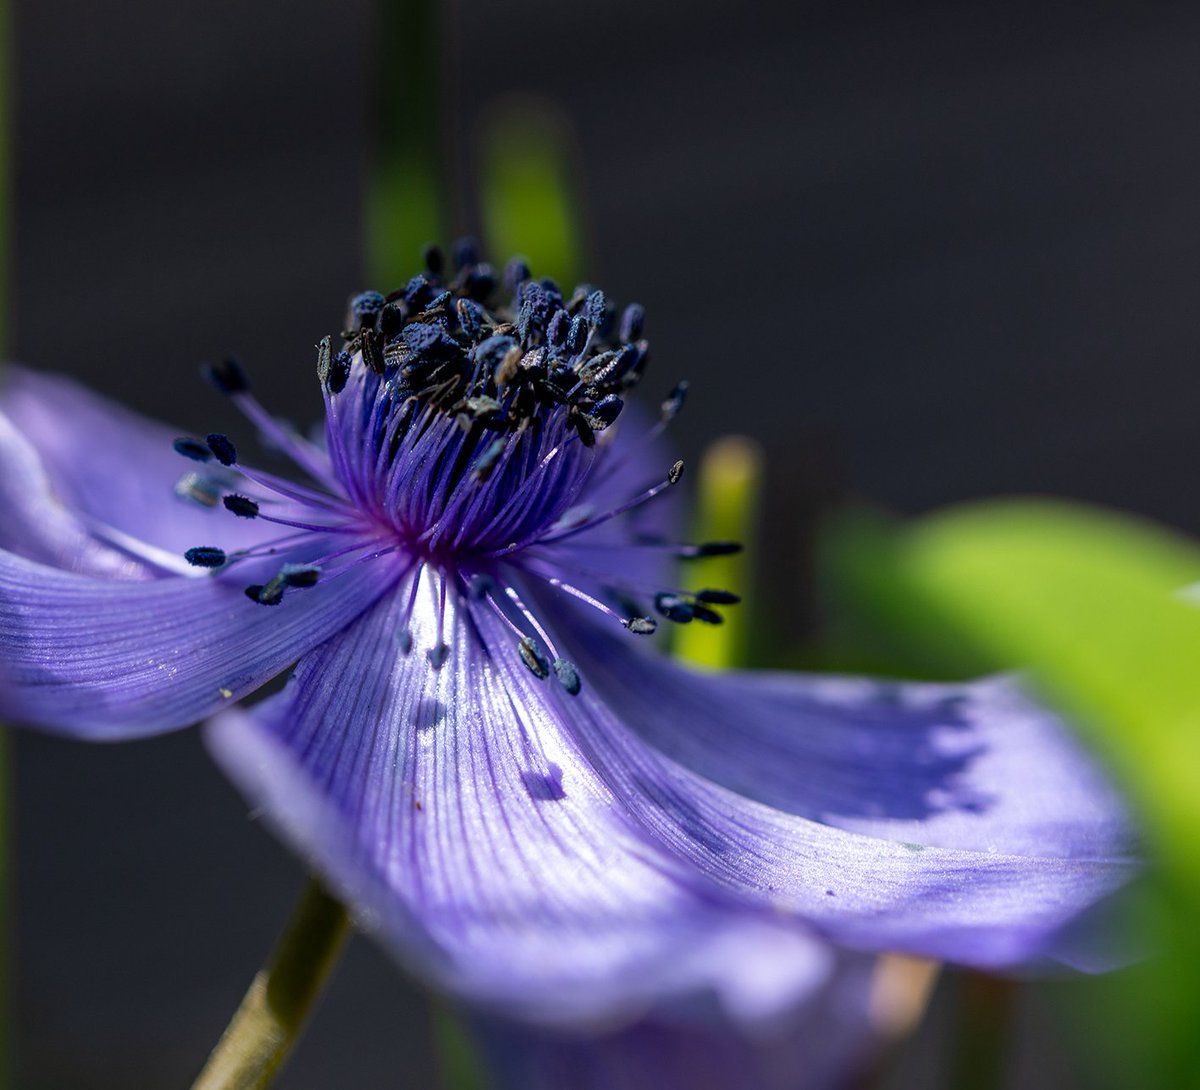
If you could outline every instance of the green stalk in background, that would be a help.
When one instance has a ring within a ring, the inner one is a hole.
[[[526,258],[536,278],[550,277],[569,290],[578,280],[585,266],[582,223],[579,210],[583,205],[574,167],[574,143],[570,124],[547,102],[529,96],[508,100],[493,109],[483,127],[479,146],[482,228],[487,251],[499,262],[519,253]]]
[[[755,441],[739,436],[727,436],[710,445],[700,464],[696,489],[698,508],[693,534],[696,541],[737,540],[748,547],[740,554],[689,561],[685,571],[689,586],[728,589],[745,596],[750,590],[750,562],[761,503],[764,462],[762,451]],[[725,622],[718,626],[693,624],[679,628],[675,634],[674,651],[680,658],[700,666],[722,668],[745,666],[747,661],[752,599],[724,612]]]
[[[383,0],[375,5],[372,104],[374,108],[371,159],[366,182],[364,247],[367,282],[385,292],[406,283],[426,243],[447,239],[452,219],[459,214],[449,181],[454,175],[451,162],[454,132],[447,120],[451,114],[448,44],[453,5],[429,0]]]

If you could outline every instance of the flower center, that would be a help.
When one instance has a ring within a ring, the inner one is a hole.
[[[550,647],[550,638],[526,601],[527,589],[549,587],[643,634],[656,629],[646,602],[662,617],[678,623],[721,621],[714,607],[738,601],[726,590],[681,591],[638,580],[634,558],[650,550],[683,558],[736,550],[735,543],[684,544],[645,534],[634,516],[681,479],[682,462],[646,482],[638,466],[685,402],[687,383],[679,383],[662,404],[658,421],[637,438],[618,434],[626,393],[642,379],[648,359],[641,306],[632,303],[617,317],[601,291],[580,286],[568,299],[551,280],[533,280],[523,262],[511,261],[502,278],[510,301],[496,303],[497,278],[469,244],[459,244],[449,277],[439,250],[427,251],[425,271],[390,296],[368,291],[353,298],[340,344],[325,336],[318,346],[317,368],[326,408],[325,445],[319,448],[290,432],[258,405],[239,366],[229,361],[210,375],[267,437],[321,487],[296,484],[241,464],[232,441],[220,434],[176,441],[178,453],[213,467],[180,481],[181,496],[213,507],[219,500],[234,516],[278,523],[282,534],[257,547],[230,553],[210,544],[188,550],[187,561],[223,577],[238,564],[261,567],[267,558],[286,558],[268,577],[247,585],[247,596],[260,605],[278,605],[286,593],[327,581],[354,564],[386,558],[414,599],[426,570],[442,616],[450,593],[472,608],[492,608],[512,628],[522,662],[540,678],[554,674],[569,693],[579,691],[578,673]],[[429,661],[440,667],[448,652],[439,636]]]

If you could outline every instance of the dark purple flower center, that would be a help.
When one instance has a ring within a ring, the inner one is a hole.
[[[429,251],[426,270],[390,296],[368,291],[353,298],[340,344],[326,336],[318,346],[317,369],[326,405],[325,447],[320,449],[284,429],[254,399],[242,369],[228,361],[209,375],[271,441],[322,487],[295,484],[243,465],[231,440],[221,434],[175,442],[180,455],[222,467],[215,473],[189,473],[180,483],[180,495],[213,507],[219,498],[234,516],[278,523],[281,535],[253,549],[227,555],[212,544],[188,550],[187,561],[225,578],[234,565],[280,558],[283,566],[246,587],[247,596],[260,605],[279,605],[286,593],[329,580],[352,565],[376,560],[415,596],[423,570],[438,580],[442,611],[448,594],[495,609],[512,626],[520,659],[539,677],[554,675],[568,692],[579,691],[575,666],[542,650],[545,632],[517,587],[546,585],[617,620],[637,634],[657,627],[648,610],[677,623],[721,621],[713,606],[734,604],[736,596],[724,591],[689,592],[636,583],[627,573],[631,551],[658,549],[683,558],[734,550],[733,543],[683,544],[640,535],[632,515],[680,480],[681,461],[644,480],[645,451],[683,406],[687,383],[679,383],[662,404],[659,421],[638,441],[616,441],[626,394],[642,379],[648,359],[641,306],[632,303],[617,317],[602,292],[584,286],[567,298],[551,280],[534,281],[522,261],[510,262],[503,279],[510,301],[496,303],[497,277],[469,248],[459,246],[453,275],[445,279],[440,253]],[[435,667],[446,660],[441,642],[429,654]]]

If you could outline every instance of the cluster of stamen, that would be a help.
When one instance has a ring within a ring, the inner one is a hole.
[[[641,634],[654,633],[658,623],[643,606],[670,622],[721,623],[717,607],[735,604],[738,596],[717,588],[689,591],[640,586],[603,564],[606,550],[657,549],[682,559],[734,552],[734,542],[676,543],[627,531],[617,540],[600,541],[590,534],[650,502],[681,479],[684,463],[676,461],[661,479],[606,510],[594,511],[581,501],[637,455],[636,447],[615,455],[607,434],[621,415],[626,394],[643,378],[649,355],[642,307],[631,303],[618,316],[601,292],[584,285],[568,297],[550,280],[533,280],[524,262],[513,260],[499,279],[468,242],[455,247],[452,274],[436,247],[426,251],[425,270],[389,296],[367,291],[353,298],[339,345],[328,335],[317,345],[317,370],[326,403],[327,446],[320,449],[269,415],[254,398],[243,370],[232,360],[210,369],[209,378],[247,415],[270,444],[288,455],[319,487],[292,482],[242,464],[232,441],[218,433],[175,440],[178,453],[204,466],[182,477],[176,490],[183,499],[285,527],[281,536],[236,552],[201,544],[184,554],[188,564],[222,576],[237,563],[279,555],[286,560],[272,576],[245,586],[246,595],[259,605],[279,605],[287,592],[311,587],[365,561],[396,553],[410,578],[405,621],[396,641],[402,654],[413,647],[408,625],[426,570],[439,624],[435,644],[425,652],[435,669],[449,656],[442,625],[451,593],[468,607],[488,608],[512,631],[520,660],[539,680],[553,676],[568,694],[580,692],[580,678],[517,589],[523,579],[552,588]],[[655,439],[682,409],[688,386],[681,382],[670,392],[641,444]],[[511,302],[496,303],[501,280]]]

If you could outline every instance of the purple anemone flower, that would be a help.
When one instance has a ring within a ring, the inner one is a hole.
[[[1096,967],[1071,925],[1131,876],[1132,843],[1123,806],[1056,719],[1003,676],[968,684],[923,684],[779,673],[698,674],[661,656],[649,637],[660,623],[717,623],[736,597],[723,588],[685,588],[686,560],[735,547],[678,539],[669,502],[683,469],[661,451],[661,431],[683,404],[684,385],[669,393],[656,424],[640,429],[623,402],[648,364],[640,306],[616,316],[601,292],[582,288],[569,297],[516,262],[506,271],[507,304],[490,269],[468,253],[451,274],[436,261],[398,293],[357,295],[342,342],[322,339],[316,362],[325,409],[324,440],[310,442],[266,413],[233,363],[212,374],[270,447],[294,461],[300,481],[245,464],[229,437],[183,438],[62,380],[12,368],[0,397],[0,713],[83,739],[130,739],[207,719],[210,750],[256,808],[407,965],[450,994],[540,1026],[619,1025],[668,1001],[703,995],[742,1022],[769,1018],[829,983],[817,936],[856,956],[893,949],[989,968],[1059,961]],[[284,690],[247,709],[235,703],[295,664]]]

